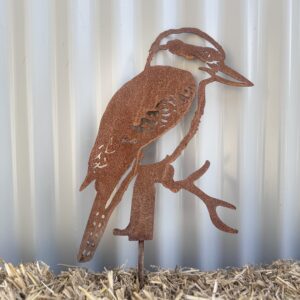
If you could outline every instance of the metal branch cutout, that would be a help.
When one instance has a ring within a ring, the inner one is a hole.
[[[79,190],[83,190],[94,180],[97,194],[91,211],[78,254],[78,260],[82,262],[90,260],[93,256],[113,211],[118,204],[131,181],[135,178],[131,210],[130,222],[125,229],[114,229],[114,235],[128,236],[129,240],[139,241],[139,273],[140,285],[143,286],[143,262],[144,240],[151,240],[153,236],[155,197],[155,183],[160,183],[166,188],[174,192],[184,189],[200,198],[206,205],[212,222],[218,229],[230,233],[237,233],[237,231],[224,223],[219,217],[216,210],[218,206],[235,209],[235,205],[209,196],[193,183],[209,169],[209,161],[185,179],[174,182],[174,169],[172,165],[186,147],[197,131],[205,105],[205,89],[208,84],[215,82],[237,87],[249,87],[253,85],[249,80],[229,67],[225,63],[225,53],[222,47],[210,36],[196,28],[169,29],[161,33],[151,46],[145,68],[142,72],[122,86],[111,99],[101,119],[98,135],[90,155],[87,175]],[[197,107],[188,132],[173,152],[162,160],[151,164],[141,164],[144,148],[176,125],[188,112],[197,94]],[[197,71],[207,72],[208,77],[197,84],[191,72],[170,66],[150,64],[158,51],[167,51],[174,55],[195,61],[195,65],[200,62],[205,63],[204,67],[197,67]],[[196,35],[207,43],[206,47],[188,44],[178,39],[170,40],[163,44],[162,40],[182,33]],[[127,173],[126,177],[121,181],[122,176]]]

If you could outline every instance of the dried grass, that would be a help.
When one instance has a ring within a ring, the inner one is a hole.
[[[177,268],[176,270],[165,270],[157,268],[152,272],[146,272],[146,280],[144,289],[140,290],[135,269],[128,270],[121,268],[100,273],[89,273],[84,268],[70,267],[56,276],[51,271],[45,263],[39,262],[28,264],[21,264],[17,267],[3,262],[0,271],[0,299],[88,299],[92,300],[97,299],[181,299],[193,300],[198,299],[300,299],[300,262],[278,260],[271,264],[258,267],[246,266],[242,268],[230,268],[209,272],[202,272],[196,269]]]

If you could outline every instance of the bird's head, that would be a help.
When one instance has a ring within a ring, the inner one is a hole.
[[[225,53],[222,47],[215,40],[205,33],[196,28],[183,28],[179,29],[173,29],[163,32],[152,45],[147,63],[149,65],[154,54],[161,50],[167,50],[171,53],[189,60],[198,60],[206,65],[199,67],[199,69],[209,74],[212,82],[213,81],[219,82],[227,85],[245,87],[253,86],[253,83],[237,72],[225,64]],[[161,40],[173,34],[179,34],[181,33],[190,33],[195,34],[202,38],[210,46],[201,46],[189,44],[177,39],[170,40],[164,44],[160,44]]]

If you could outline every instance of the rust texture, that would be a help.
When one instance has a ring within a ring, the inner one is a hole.
[[[254,84],[225,64],[225,53],[222,47],[208,35],[196,28],[181,28],[168,30],[160,34],[151,46],[145,68],[142,72],[122,86],[114,95],[108,105],[101,120],[98,135],[90,155],[87,175],[81,186],[80,191],[95,180],[96,196],[83,237],[78,255],[78,260],[83,262],[91,259],[102,236],[113,211],[118,204],[131,181],[135,178],[130,219],[129,225],[124,229],[115,229],[113,234],[128,236],[129,240],[145,241],[153,239],[153,234],[155,199],[155,183],[159,183],[174,192],[184,189],[200,198],[206,204],[212,223],[220,230],[231,233],[238,233],[236,230],[223,223],[217,214],[216,210],[218,206],[235,209],[235,205],[209,196],[193,183],[207,171],[209,164],[208,160],[200,168],[183,180],[174,181],[174,169],[172,164],[180,155],[197,131],[205,105],[205,90],[207,85],[214,82],[218,82],[232,86],[248,87]],[[197,94],[197,106],[189,130],[174,151],[162,160],[152,164],[141,164],[144,148],[177,124],[189,110]],[[197,69],[208,74],[207,78],[197,83],[190,72],[170,66],[152,66],[151,62],[157,51],[163,51],[195,61],[195,65],[201,62],[206,65]],[[188,44],[178,39],[172,39],[165,43],[161,43],[164,38],[171,38],[181,33],[197,35],[209,45],[205,47]]]
[[[138,243],[138,276],[140,289],[142,289],[144,286],[144,240],[139,240]]]

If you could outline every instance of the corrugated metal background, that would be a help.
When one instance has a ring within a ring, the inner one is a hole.
[[[198,27],[213,36],[224,48],[227,54],[227,63],[255,83],[255,87],[247,89],[233,88],[215,84],[208,89],[206,112],[199,133],[176,163],[178,178],[188,175],[208,158],[212,163],[209,171],[198,183],[209,194],[236,204],[238,211],[221,210],[220,214],[225,221],[240,230],[239,235],[231,235],[217,231],[211,224],[205,207],[199,200],[187,193],[173,194],[159,186],[157,201],[155,239],[146,243],[146,263],[171,267],[179,265],[200,267],[206,269],[247,263],[266,262],[279,258],[300,258],[300,98],[300,2],[296,0],[200,1],[82,1],[0,0],[0,257],[13,262],[41,259],[54,266],[59,263],[75,264],[75,257],[94,196],[93,186],[79,194],[78,189],[85,175],[89,152],[94,141],[101,116],[112,95],[121,85],[143,69],[149,47],[160,31],[170,28],[189,26]],[[113,216],[93,261],[85,265],[95,269],[126,263],[130,266],[136,263],[137,245],[124,238],[112,236],[112,228],[126,226],[129,219],[130,189]],[[188,119],[149,150],[148,154],[152,160],[161,158],[176,146],[189,125]]]

